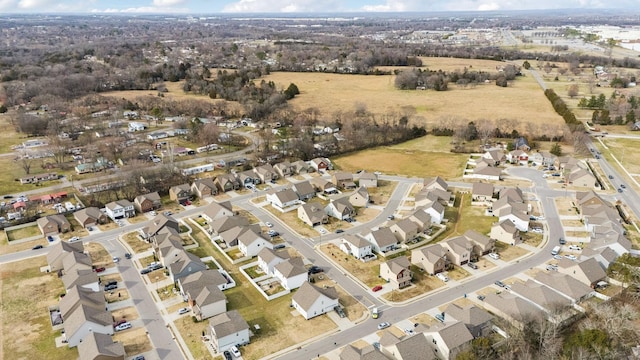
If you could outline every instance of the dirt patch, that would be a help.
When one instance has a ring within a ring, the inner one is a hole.
[[[573,215],[578,215],[574,207],[574,202],[571,198],[565,197],[561,198],[556,198],[554,199],[556,206],[557,209],[560,216]]]
[[[511,246],[500,242],[496,242],[496,252],[500,254],[500,259],[507,262],[521,257],[530,252],[518,246]]]
[[[352,256],[346,254],[335,245],[330,243],[320,246],[321,251],[331,258],[331,260],[337,263],[352,275],[356,277],[368,286],[371,287],[386,284],[386,282],[379,278],[379,265],[386,260],[377,259],[366,263],[356,259]]]
[[[85,251],[89,253],[90,257],[91,257],[93,266],[98,267],[111,267],[115,266],[113,259],[104,247],[100,244],[93,242],[89,242],[84,244]]]
[[[144,328],[137,328],[133,329],[117,332],[113,335],[113,341],[122,343],[125,349],[125,353],[129,356],[149,351],[153,349],[153,348]]]
[[[125,288],[119,288],[112,291],[106,292],[105,293],[105,298],[108,303],[113,303],[126,300],[129,299],[129,294],[127,289]]]
[[[112,311],[112,315],[114,319],[115,323],[122,320],[131,321],[135,320],[139,318],[139,315],[135,307],[131,306]]]
[[[447,273],[450,279],[458,281],[470,276],[470,275],[471,274],[461,267],[457,266],[453,266],[455,267]]]
[[[339,302],[344,308],[345,313],[348,319],[353,322],[362,317],[364,313],[368,311],[368,310],[364,305],[359,302],[352,296],[325,275],[323,280],[316,281],[314,285],[321,287],[325,285],[330,286],[334,286],[338,293],[339,298]]]
[[[139,253],[144,252],[151,249],[151,244],[141,239],[136,232],[132,232],[123,236],[124,240],[129,246],[132,249],[133,253]]]
[[[434,276],[431,276],[424,272],[421,272],[419,268],[412,265],[411,269],[413,272],[412,286],[399,290],[394,290],[382,296],[389,301],[396,302],[404,301],[441,287],[446,284]]]

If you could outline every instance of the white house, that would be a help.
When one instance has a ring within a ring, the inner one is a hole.
[[[135,216],[135,209],[134,204],[129,201],[125,199],[117,200],[109,203],[105,205],[106,214],[113,220],[123,218],[127,218]]]
[[[524,212],[519,210],[514,207],[509,206],[501,209],[498,213],[499,223],[507,220],[511,221],[516,227],[519,231],[524,232],[528,232],[529,222],[529,216]]]
[[[128,131],[131,132],[142,131],[146,129],[146,125],[142,123],[138,122],[130,122],[128,125]]]
[[[82,340],[92,332],[97,333],[112,335],[114,331],[113,326],[113,319],[111,313],[106,311],[103,307],[98,308],[89,305],[81,304],[64,319],[65,336],[70,348],[77,346]]]
[[[291,290],[299,288],[304,283],[308,280],[308,274],[307,270],[304,266],[303,260],[299,257],[295,257],[282,262],[274,266],[273,274],[280,282],[285,290]]]
[[[209,321],[209,330],[211,338],[211,345],[217,350],[218,354],[228,350],[233,346],[249,344],[250,340],[250,335],[249,326],[236,309],[212,317]]]
[[[284,251],[277,252],[269,248],[265,247],[258,254],[258,265],[262,271],[266,274],[273,274],[274,268],[277,265],[289,259],[289,255],[288,252]]]
[[[431,216],[431,223],[436,224],[441,224],[444,219],[445,211],[444,207],[441,203],[437,202],[434,202],[429,205],[424,207],[424,211]]]
[[[273,206],[279,209],[285,209],[299,204],[300,202],[297,194],[291,189],[280,190],[282,191],[273,190],[269,191],[266,196],[266,200]]]
[[[315,286],[308,282],[304,282],[302,285],[292,297],[292,306],[307,320],[333,310],[337,306],[339,306],[338,295],[337,290],[333,287],[320,288]]]
[[[349,255],[353,255],[357,259],[361,260],[366,261],[366,259],[373,259],[374,257],[372,250],[372,244],[364,238],[358,235],[354,235],[348,234],[343,237],[340,246],[339,246],[342,251]]]
[[[525,151],[521,150],[513,150],[507,154],[507,159],[510,163],[514,164],[516,163],[520,165],[525,166],[528,164],[529,158],[528,154]]]
[[[238,237],[238,248],[244,255],[248,257],[252,257],[257,256],[260,251],[265,248],[273,249],[273,244],[252,230],[250,230],[245,232]]]
[[[385,227],[371,232],[364,237],[370,242],[372,246],[372,250],[378,253],[382,253],[390,251],[395,249],[398,244],[398,240],[395,236],[393,232],[390,228]]]
[[[350,204],[348,197],[343,197],[331,201],[324,209],[325,213],[330,216],[338,219],[343,220],[351,218],[356,214],[355,208]]]

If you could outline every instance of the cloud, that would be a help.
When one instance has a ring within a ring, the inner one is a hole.
[[[340,4],[343,1],[331,0],[320,1],[316,0],[272,0],[268,1],[264,0],[240,0],[224,6],[222,11],[232,13],[254,13],[259,12],[268,13],[287,12],[285,13],[300,12],[334,12],[344,10]]]
[[[147,7],[143,7],[121,8],[93,9],[89,12],[96,13],[158,13],[162,14],[175,13],[189,13],[191,9],[185,8],[157,7],[148,6]]]
[[[0,11],[7,11],[15,9],[17,5],[15,0],[0,0]]]
[[[156,7],[171,7],[182,4],[186,2],[186,0],[153,0],[153,5]]]
[[[22,9],[36,9],[40,10],[44,7],[48,6],[51,4],[51,0],[20,0],[18,3],[18,7]]]

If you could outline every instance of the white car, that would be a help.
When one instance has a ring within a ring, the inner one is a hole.
[[[231,353],[237,358],[238,358],[242,355],[241,354],[237,346],[232,346],[230,349]]]
[[[390,327],[390,323],[386,322],[381,322],[383,323],[379,323],[377,327],[379,329],[377,330],[382,330],[386,328]]]
[[[152,216],[156,216],[157,214],[157,212],[155,211],[151,211],[150,214]]]
[[[185,308],[181,308],[178,310],[178,314],[180,314],[180,315],[188,313],[190,311],[189,308],[183,307]]]
[[[436,273],[436,277],[437,277],[444,282],[448,282],[449,280],[449,279],[446,274],[442,273],[438,273],[437,275]]]
[[[269,222],[265,222],[265,225],[270,228],[274,227],[273,226],[273,224]]]
[[[499,260],[500,258],[499,254],[495,253],[491,253],[490,252],[489,257],[495,260]]]
[[[580,246],[576,245],[570,245],[569,248],[571,250],[581,251],[583,249]]]
[[[115,331],[121,331],[126,330],[132,328],[132,327],[131,323],[127,322],[120,324],[115,327]]]
[[[75,236],[71,238],[70,237],[69,242],[74,242],[79,240],[81,239],[77,236]]]
[[[415,333],[413,329],[408,328],[404,330],[405,333],[410,336],[414,335]]]
[[[322,229],[319,229],[319,232],[322,234],[326,234],[326,230],[324,228],[320,228]]]
[[[118,263],[120,260],[120,258],[118,257],[113,257],[113,261],[114,263]]]
[[[565,259],[566,258],[570,260],[574,260],[573,261],[577,260],[577,257],[573,255],[565,255]]]

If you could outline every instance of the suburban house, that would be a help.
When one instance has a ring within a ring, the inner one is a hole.
[[[186,251],[182,251],[174,257],[173,261],[169,264],[165,264],[169,271],[169,275],[173,282],[175,282],[189,275],[199,271],[206,270],[206,265],[201,261],[199,257],[191,253]]]
[[[510,151],[507,155],[507,161],[508,161],[512,164],[516,164],[516,163],[522,166],[526,166],[527,165],[529,160],[529,156],[528,153],[522,150],[512,150],[514,151]]]
[[[155,254],[159,261],[165,266],[167,266],[178,258],[184,250],[182,244],[182,240],[179,235],[170,231],[162,231],[154,237],[154,241],[153,246]]]
[[[282,178],[288,177],[294,174],[295,169],[294,168],[288,161],[284,161],[274,165],[273,167],[277,174]]]
[[[28,184],[44,182],[44,181],[57,180],[59,177],[57,173],[45,173],[43,174],[37,174],[31,175],[21,178],[20,179],[20,183],[23,184]]]
[[[189,184],[182,184],[173,186],[169,189],[169,193],[170,199],[179,203],[183,203],[190,198],[192,194],[191,192],[191,188]]]
[[[263,183],[271,182],[276,180],[280,178],[278,174],[273,167],[269,164],[265,164],[253,169]]]
[[[359,235],[355,235],[347,234],[342,239],[342,241],[339,247],[342,251],[349,255],[353,256],[357,259],[364,261],[374,260],[376,258],[372,251],[372,245],[364,238]]]
[[[67,291],[73,287],[77,286],[97,292],[101,290],[100,285],[98,281],[98,277],[95,271],[86,269],[73,269],[64,273],[61,278],[63,282],[64,286]]]
[[[117,200],[106,204],[105,206],[106,214],[113,220],[124,218],[129,218],[135,216],[135,209],[133,203],[125,199]]]
[[[485,255],[493,251],[495,247],[495,240],[478,232],[474,230],[467,230],[463,235],[466,239],[470,241],[473,247],[472,256],[480,256]]]
[[[113,323],[113,319],[111,313],[102,308],[96,308],[89,305],[81,304],[64,319],[64,336],[67,341],[68,346],[71,348],[78,346],[84,339],[92,333],[98,333],[108,335],[114,334]]]
[[[312,318],[323,314],[333,310],[337,306],[339,306],[338,293],[335,287],[317,287],[306,281],[295,293],[292,298],[292,305],[304,318],[308,320]]]
[[[507,160],[506,156],[504,152],[500,150],[489,150],[484,153],[481,157],[482,159],[486,159],[487,161],[491,162],[492,166],[497,166],[506,161]]]
[[[425,212],[422,208],[417,209],[406,218],[408,219],[416,224],[418,228],[418,232],[422,232],[430,228],[432,223],[431,220],[431,216]]]
[[[212,269],[208,269],[202,271],[196,272],[178,280],[178,286],[185,301],[188,301],[188,296],[190,293],[195,294],[202,288],[211,285],[217,286],[221,290],[226,290],[229,282],[222,274],[220,271]]]
[[[443,205],[441,203],[437,202],[433,202],[429,205],[427,205],[423,207],[423,211],[430,215],[431,219],[432,224],[441,224],[444,219],[445,209]]]
[[[429,327],[424,333],[424,336],[432,343],[440,357],[451,360],[456,359],[457,355],[468,348],[474,338],[464,323],[460,321],[454,322],[438,323]]]
[[[338,191],[335,184],[321,177],[315,177],[310,180],[311,185],[315,188],[315,192],[321,192],[327,194],[333,194],[338,193]]]
[[[249,344],[250,339],[250,333],[249,326],[236,309],[212,317],[209,321],[209,333],[211,340],[211,344],[216,350],[219,353],[229,350],[232,346]]]
[[[507,320],[515,326],[521,328],[524,326],[524,322],[535,320],[546,319],[546,314],[539,307],[519,296],[508,292],[503,292],[499,294],[491,293],[487,294],[484,300],[483,305],[488,311]]]
[[[260,235],[252,230],[250,230],[241,234],[238,238],[238,248],[242,254],[247,257],[252,257],[257,256],[260,251],[265,247],[269,248],[273,248],[273,244],[269,241],[265,239]]]
[[[141,234],[145,239],[149,239],[157,235],[161,231],[166,228],[171,228],[176,233],[180,233],[180,226],[177,220],[170,216],[162,213],[155,216],[152,220],[150,225],[141,229]]]
[[[411,250],[411,263],[415,265],[430,275],[434,275],[441,272],[445,271],[448,262],[446,257],[447,251],[441,244],[434,244]]]
[[[134,207],[138,212],[143,213],[158,209],[162,206],[162,202],[160,197],[157,192],[153,192],[147,194],[136,196],[134,200]]]
[[[360,348],[356,347],[350,344],[348,344],[341,349],[339,356],[339,360],[388,360],[389,358],[371,344],[364,346],[366,347]]]
[[[524,201],[524,197],[523,193],[521,189],[517,187],[506,187],[508,188],[503,188],[499,193],[499,199],[508,199],[508,202],[514,202],[523,203]]]
[[[404,336],[398,337],[390,331],[385,330],[379,341],[382,353],[392,359],[436,360],[440,358],[435,354],[433,342],[430,342],[424,334],[419,334],[412,336]]]
[[[519,231],[523,232],[527,232],[529,227],[529,223],[530,217],[524,212],[519,210],[515,207],[511,206],[503,208],[499,210],[497,215],[499,219],[499,222],[507,221],[511,221],[516,227]]]
[[[490,235],[491,238],[501,242],[512,245],[520,244],[521,240],[520,232],[513,222],[507,219],[498,223],[494,223],[491,228]]]
[[[91,270],[93,269],[91,257],[87,253],[73,252],[69,252],[63,257],[62,262],[62,266],[65,272],[71,272],[77,270]]]
[[[486,311],[474,305],[467,305],[463,307],[460,306],[455,303],[450,303],[447,307],[444,312],[447,316],[463,323],[474,338],[477,338],[483,336],[488,336],[493,332],[492,327],[492,322],[493,316]],[[445,317],[445,321],[449,320]]]
[[[292,190],[298,195],[298,199],[302,201],[307,201],[312,198],[316,196],[316,192],[314,188],[309,181],[304,181],[295,184],[292,186]]]
[[[561,295],[549,287],[545,285],[529,279],[524,283],[517,282],[511,285],[511,291],[514,293],[519,295],[537,305],[545,309],[549,313],[553,314],[558,310],[564,307],[571,305],[571,300]]]
[[[213,234],[220,234],[235,227],[240,226],[246,226],[250,224],[247,218],[243,216],[237,216],[233,216],[225,217],[219,217],[218,219],[214,219],[209,225],[211,230],[212,230]]]
[[[315,171],[320,172],[324,172],[328,170],[332,170],[333,168],[332,164],[330,160],[326,158],[322,158],[318,157],[320,158],[315,158],[309,161],[308,163]]]
[[[77,174],[81,174],[97,172],[101,171],[111,166],[111,165],[107,160],[102,157],[98,157],[95,161],[90,159],[85,159],[83,163],[80,163],[75,166],[75,170]]]
[[[56,214],[54,215],[50,215],[43,217],[39,218],[36,222],[40,230],[44,236],[55,235],[59,233],[65,233],[71,230],[71,225],[64,215]]]
[[[490,205],[494,200],[493,195],[494,197],[494,185],[490,183],[476,182],[472,184],[472,205]]]
[[[314,169],[311,165],[304,161],[300,160],[296,161],[291,164],[296,175],[297,174],[304,174],[309,173],[314,171]]]
[[[448,184],[442,177],[438,176],[434,178],[425,178],[423,181],[423,190],[426,189],[432,190],[434,189],[438,189],[444,191],[448,191]]]
[[[128,131],[131,132],[142,131],[146,129],[146,125],[140,122],[129,122],[128,125]]]
[[[546,166],[544,167],[552,166],[554,165],[557,158],[558,157],[546,151],[539,151],[541,152],[536,152],[534,153],[529,156],[529,160],[530,160],[537,165]]]
[[[359,175],[358,179],[359,185],[360,187],[373,188],[377,187],[378,185],[378,177],[375,173],[365,172],[367,171],[362,171]]]
[[[356,215],[355,209],[349,201],[349,197],[343,197],[331,200],[329,204],[324,208],[325,213],[330,216],[336,218],[340,220],[344,220],[352,218]]]
[[[495,181],[500,181],[502,173],[502,169],[497,167],[489,166],[477,166],[474,170],[472,175],[470,177],[479,179]]]
[[[402,243],[410,241],[418,237],[419,231],[418,225],[414,222],[407,218],[405,218],[394,224],[389,227],[394,234],[397,240]]]
[[[398,245],[398,240],[391,229],[387,227],[372,231],[364,237],[370,242],[372,246],[372,250],[378,253],[384,253],[395,249]]]
[[[574,186],[581,187],[593,188],[596,186],[597,182],[596,178],[590,172],[585,169],[579,168],[573,171],[569,174],[567,178],[568,182]]]
[[[577,262],[564,258],[558,261],[558,272],[561,273],[566,274],[576,279],[586,285],[595,288],[597,283],[604,280],[607,276],[605,272],[595,258],[590,258],[586,260]]]
[[[594,290],[589,286],[576,279],[570,275],[568,275],[556,272],[539,272],[534,278],[534,280],[551,288],[558,292],[569,299],[574,303],[578,303],[590,297]]]
[[[451,192],[443,190],[439,188],[427,189],[429,188],[422,188],[415,196],[415,207],[421,207],[428,206],[435,202],[437,202],[444,206],[453,206],[454,197]]]
[[[605,271],[609,268],[610,264],[612,263],[619,257],[618,253],[609,246],[602,248],[598,249],[588,248],[584,248],[579,258],[581,261],[592,257],[596,259],[596,260]]]
[[[261,232],[260,224],[254,224],[250,225],[242,225],[234,226],[220,233],[219,234],[219,238],[227,247],[231,247],[238,246],[238,240],[241,235],[248,231],[252,231],[257,234]]]
[[[190,289],[187,295],[187,301],[193,312],[193,314],[197,320],[201,321],[226,312],[227,311],[226,302],[226,298],[221,289],[214,284],[207,284],[202,287]]]
[[[410,262],[406,256],[402,256],[389,260],[384,263],[380,264],[380,277],[390,283],[393,289],[401,289],[411,285],[412,275],[413,275],[410,269]]]
[[[262,181],[258,175],[255,171],[251,169],[251,170],[242,171],[242,172],[238,173],[237,172],[235,176],[241,187],[247,188],[262,183]]]
[[[290,257],[287,251],[279,251],[277,252],[270,248],[264,247],[258,254],[258,265],[262,271],[266,274],[273,274],[274,267],[278,264],[288,260]]]
[[[352,193],[349,196],[349,203],[350,203],[355,207],[365,207],[369,204],[370,198],[369,193],[366,187],[361,186]]]
[[[79,224],[85,228],[92,226],[95,226],[99,224],[105,224],[108,220],[107,215],[99,210],[97,207],[87,207],[74,212],[74,218]]]
[[[514,149],[519,150],[526,151],[526,152],[530,151],[531,148],[528,143],[527,139],[523,137],[518,137],[520,138],[516,138],[513,143]]]
[[[275,208],[281,211],[287,208],[298,205],[299,201],[298,195],[291,189],[287,188],[288,189],[280,190],[272,189],[267,192],[266,197],[266,201],[272,205]]]
[[[304,265],[302,257],[294,257],[281,262],[274,266],[272,275],[279,280],[283,288],[290,291],[298,288],[308,281],[309,276],[307,270]]]
[[[63,269],[63,260],[66,255],[72,252],[84,253],[84,246],[82,242],[65,242],[63,241],[51,246],[49,251],[46,256],[47,262],[49,266],[51,272],[56,272]]]
[[[232,174],[223,174],[216,177],[214,181],[220,193],[221,192],[226,192],[240,189],[241,184],[237,178]]]
[[[199,198],[204,198],[204,197],[217,195],[218,189],[215,184],[212,178],[202,178],[200,179],[196,179],[191,185],[191,192]]]
[[[111,335],[93,332],[91,332],[77,346],[80,359],[97,360],[125,360],[125,349],[123,343],[119,342],[114,342]]]
[[[336,172],[332,175],[331,180],[332,178],[331,182],[335,184],[338,188],[343,189],[355,189],[356,187],[352,174],[347,172]]]
[[[471,256],[473,249],[473,245],[466,237],[462,236],[458,236],[442,242],[441,243],[447,251],[446,255],[449,262],[454,264],[460,266],[465,264],[471,260]]]
[[[234,216],[234,212],[232,210],[232,206],[229,201],[219,202],[214,201],[205,207],[202,216],[207,222],[211,222],[220,218]]]

